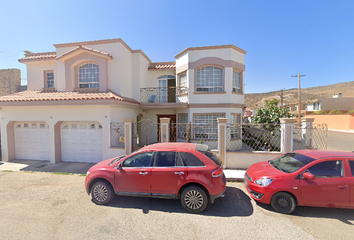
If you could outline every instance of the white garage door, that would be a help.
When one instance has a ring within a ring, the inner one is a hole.
[[[44,122],[16,122],[14,127],[15,133],[15,155],[16,159],[46,160],[50,161],[49,160],[50,156],[50,152],[49,147],[50,149],[49,138],[49,126]]]
[[[63,122],[61,125],[61,145],[62,161],[73,162],[85,162],[96,163],[102,161],[102,125],[97,122]]]

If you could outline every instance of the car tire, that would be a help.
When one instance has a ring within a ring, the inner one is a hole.
[[[291,214],[295,209],[296,207],[296,202],[293,196],[285,192],[279,192],[275,194],[274,194],[271,200],[271,205],[273,208],[275,210],[281,213]]]
[[[186,188],[182,191],[181,198],[181,203],[184,208],[188,211],[192,213],[199,213],[203,211],[207,206],[208,202],[208,198],[207,195],[204,190],[199,187],[195,186],[191,186]]]
[[[102,181],[95,182],[91,189],[91,193],[92,201],[97,204],[100,205],[105,205],[109,203],[113,198],[114,196],[114,192],[112,186],[106,182]]]

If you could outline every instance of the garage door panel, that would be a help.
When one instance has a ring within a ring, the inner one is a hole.
[[[61,126],[61,137],[62,157],[62,161],[75,162],[87,162],[96,163],[102,160],[102,128],[99,128],[100,123],[96,122],[63,122]]]
[[[15,122],[15,157],[18,159],[23,159],[44,160],[49,160],[49,130],[48,125],[44,122]],[[39,127],[42,126],[42,128]]]

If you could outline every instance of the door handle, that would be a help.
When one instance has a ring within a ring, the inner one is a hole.
[[[338,186],[339,189],[344,189],[349,185],[344,185],[346,186]]]
[[[183,172],[176,172],[173,174],[179,175],[183,175],[185,173]]]
[[[140,175],[147,175],[149,173],[147,172],[139,172]]]

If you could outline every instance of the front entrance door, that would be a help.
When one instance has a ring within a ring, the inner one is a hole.
[[[170,132],[169,137],[169,142],[176,142],[176,134],[174,134],[176,131],[176,115],[157,115],[158,119],[158,128],[160,125],[160,118],[170,118],[170,123],[169,128]],[[158,134],[160,134],[160,129],[158,129]]]

